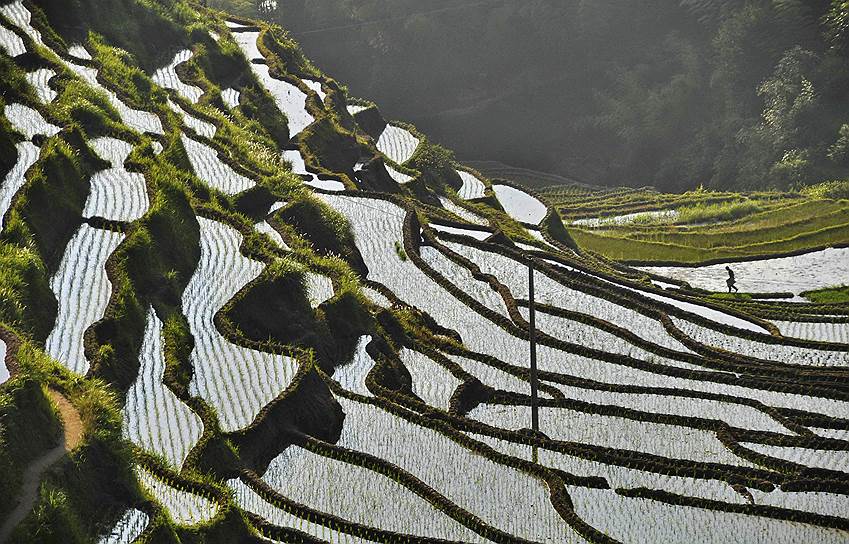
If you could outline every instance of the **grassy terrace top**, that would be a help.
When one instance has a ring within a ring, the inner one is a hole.
[[[824,192],[815,187],[798,192],[762,192],[746,193],[695,191],[677,194],[661,193],[651,189],[611,188],[595,188],[578,185],[545,186],[540,192],[547,204],[557,209],[568,230],[579,246],[615,260],[631,263],[673,263],[690,264],[783,255],[849,244],[849,195],[838,191]]]

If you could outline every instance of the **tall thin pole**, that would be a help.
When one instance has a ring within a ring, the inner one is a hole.
[[[531,406],[532,428],[535,432],[539,430],[538,411],[537,360],[535,331],[535,309],[534,286],[534,271],[533,262],[529,259],[528,263],[529,277],[528,275],[529,288],[529,325],[530,357]]]

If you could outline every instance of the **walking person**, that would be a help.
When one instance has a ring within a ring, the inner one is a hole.
[[[728,293],[732,293],[732,288],[735,292],[739,292],[739,290],[736,286],[736,281],[734,273],[730,267],[726,266],[725,268],[729,276],[726,282],[728,289]]]

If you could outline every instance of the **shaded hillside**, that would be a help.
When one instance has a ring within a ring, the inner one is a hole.
[[[702,185],[716,189],[737,190],[810,184],[849,176],[849,95],[849,61],[846,26],[849,10],[842,0],[749,0],[737,2],[714,0],[619,1],[535,0],[522,2],[445,0],[424,3],[393,0],[317,0],[276,3],[277,8],[257,14],[288,27],[318,65],[345,81],[355,93],[376,100],[390,115],[407,118],[467,160],[494,160],[605,185],[655,186],[664,191],[682,191]],[[210,0],[215,5],[257,13],[253,2]]]

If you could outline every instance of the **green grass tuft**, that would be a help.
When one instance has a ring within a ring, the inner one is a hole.
[[[743,200],[745,201],[709,204],[708,205],[700,204],[684,207],[678,209],[679,215],[675,223],[684,224],[689,224],[712,223],[736,220],[762,211],[761,206],[750,200]]]
[[[803,292],[800,295],[814,303],[825,304],[849,303],[849,285],[843,285],[841,286],[837,286]]]

